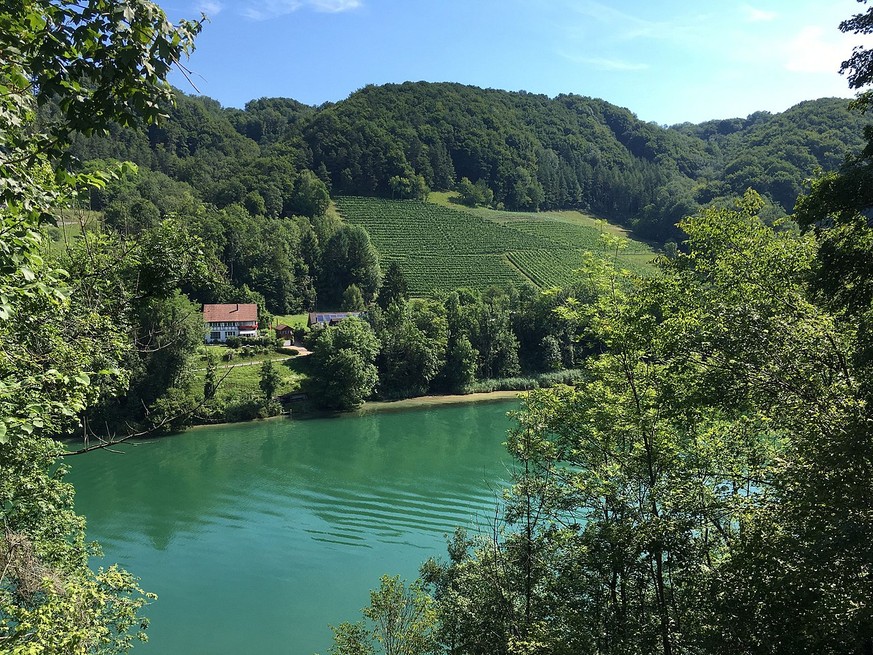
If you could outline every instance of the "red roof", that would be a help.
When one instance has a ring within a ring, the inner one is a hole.
[[[203,313],[204,322],[208,323],[236,321],[257,324],[257,305],[253,303],[241,304],[204,304]]]

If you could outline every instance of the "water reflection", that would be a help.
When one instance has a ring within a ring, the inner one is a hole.
[[[501,445],[510,424],[504,413],[514,405],[504,403],[300,422],[284,421],[206,429],[129,448],[124,456],[98,452],[73,461],[71,478],[78,488],[78,507],[89,519],[89,535],[102,543],[108,559],[119,561],[142,577],[144,586],[162,598],[152,609],[151,645],[135,651],[162,653],[309,652],[326,650],[327,625],[352,617],[365,602],[367,591],[385,571],[412,577],[423,558],[444,552],[444,536],[458,526],[486,522],[506,477],[506,455]],[[199,622],[201,641],[194,639]],[[247,641],[236,633],[248,630]]]

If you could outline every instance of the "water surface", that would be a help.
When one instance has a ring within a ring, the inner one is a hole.
[[[148,609],[150,643],[134,648],[136,654],[326,653],[331,640],[328,625],[359,618],[359,611],[384,572],[413,579],[425,558],[445,555],[445,535],[458,526],[485,529],[507,477],[508,458],[501,444],[511,423],[505,415],[515,404],[502,402],[308,421],[276,421],[210,428],[124,447],[125,455],[99,452],[72,458],[69,478],[77,487],[77,509],[88,518],[88,537],[100,542],[106,555],[101,564],[118,562],[141,578],[143,588],[160,596]]]

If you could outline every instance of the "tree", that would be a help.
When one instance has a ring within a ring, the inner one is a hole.
[[[855,89],[860,89],[873,83],[873,49],[856,45],[850,58],[842,63],[840,71],[843,75],[848,73],[849,87]],[[842,32],[846,33],[851,32],[857,34],[868,34],[873,33],[873,6],[865,12],[857,14],[842,22],[839,27]],[[866,4],[866,0],[857,0]]]
[[[377,361],[379,372],[379,394],[387,398],[419,396],[427,393],[430,384],[444,364],[447,335],[447,326],[442,308],[438,303],[416,300],[410,303],[392,304],[381,318],[381,328],[377,334],[382,345]]]
[[[377,299],[378,304],[384,311],[393,303],[403,302],[409,298],[407,282],[400,266],[396,261],[391,261],[388,266],[382,281]]]
[[[799,199],[796,209],[797,221],[806,229],[814,229],[820,243],[820,254],[817,261],[816,287],[825,303],[833,309],[844,308],[857,317],[867,311],[873,301],[873,272],[870,265],[873,248],[873,231],[869,218],[870,209],[873,205],[873,126],[864,127],[865,146],[860,153],[849,155],[838,172],[820,173],[812,182],[809,194]],[[849,87],[860,91],[873,82],[873,49],[856,46],[851,57],[842,64],[841,73],[848,73]],[[866,34],[873,32],[873,7],[864,12],[840,23],[840,31]],[[873,101],[872,91],[861,91],[853,106],[865,113]]]
[[[370,591],[370,604],[361,611],[370,624],[370,629],[361,623],[354,624],[344,623],[334,629],[334,643],[330,652],[334,655],[363,655],[377,652],[376,643],[383,655],[430,655],[438,652],[435,636],[436,617],[431,599],[424,591],[420,581],[416,581],[408,587],[397,577],[382,576],[379,589]]]
[[[584,376],[576,386],[530,392],[507,444],[518,465],[503,517],[512,530],[496,525],[492,537],[454,549],[451,565],[428,569],[443,626],[440,633],[461,652],[731,653],[866,652],[873,634],[864,599],[867,571],[872,560],[867,473],[873,465],[873,449],[862,425],[868,400],[856,380],[865,378],[864,368],[846,355],[855,330],[809,301],[806,284],[816,250],[811,236],[771,230],[757,215],[762,199],[750,192],[731,210],[710,208],[683,222],[688,251],[662,262],[662,273],[636,282],[593,260],[587,273],[600,293],[592,303],[566,302],[564,316],[597,337],[601,352],[586,360]]]
[[[324,215],[330,203],[330,196],[326,185],[311,170],[303,170],[298,175],[294,183],[293,191],[285,211],[287,215],[296,214],[311,217]]]
[[[467,177],[463,177],[457,182],[456,190],[459,194],[461,203],[467,206],[474,207],[477,203],[477,196],[475,188],[472,182]]]
[[[467,336],[462,334],[450,340],[447,351],[446,362],[443,373],[446,385],[449,391],[461,393],[475,380],[477,358],[478,354],[471,344]]]
[[[472,207],[479,205],[490,206],[493,201],[493,192],[487,185],[486,181],[481,178],[474,184],[467,178],[463,176],[456,186],[456,190],[459,194],[461,204]]]
[[[203,392],[204,400],[208,401],[214,397],[218,387],[216,373],[217,375],[218,357],[213,351],[208,351],[206,357],[206,369],[204,379],[204,387]]]
[[[265,401],[269,403],[275,395],[275,393],[281,382],[281,377],[271,360],[265,360],[260,367],[259,376],[259,386],[264,396]]]
[[[165,79],[170,67],[189,51],[200,24],[186,22],[174,27],[154,4],[145,0],[95,0],[84,5],[68,1],[30,0],[0,10],[0,154],[0,374],[0,563],[0,648],[5,652],[59,653],[122,652],[131,647],[133,631],[145,623],[137,614],[145,599],[131,575],[115,567],[95,573],[89,569],[83,521],[73,511],[73,492],[56,464],[65,447],[50,437],[69,434],[79,413],[101,396],[124,388],[126,373],[118,367],[126,348],[117,328],[85,298],[70,297],[64,272],[52,269],[37,253],[41,245],[40,227],[75,197],[76,189],[104,185],[109,175],[97,173],[70,175],[68,147],[74,134],[105,131],[112,120],[127,125],[158,118],[173,94]],[[35,122],[35,110],[52,100],[59,110],[46,122]]]
[[[342,311],[349,312],[353,312],[362,311],[366,309],[363,297],[360,288],[356,285],[352,283],[343,293],[342,301],[340,307]]]
[[[361,226],[344,224],[329,239],[324,249],[320,293],[326,304],[339,304],[343,291],[353,284],[359,287],[366,302],[372,301],[379,287],[381,276],[378,254],[365,229]]]
[[[312,353],[309,359],[311,388],[317,403],[324,408],[346,410],[359,406],[375,387],[378,379],[377,370],[374,363],[380,344],[369,325],[359,318],[350,317],[341,321],[338,325],[317,330],[310,334],[307,344]]]
[[[472,345],[479,354],[479,376],[485,378],[494,378],[511,377],[519,374],[520,370],[518,355],[519,344],[510,324],[509,298],[500,291],[492,288],[491,293],[476,303],[473,309],[475,313],[475,322],[469,338]]]

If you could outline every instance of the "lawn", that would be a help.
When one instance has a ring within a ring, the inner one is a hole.
[[[308,313],[302,313],[300,314],[274,315],[273,318],[273,325],[284,324],[292,328],[299,327],[306,327],[308,324]]]
[[[279,372],[281,381],[276,394],[281,395],[298,390],[305,375],[300,371],[301,366],[296,357],[291,357],[274,353],[266,353],[248,357],[237,357],[230,362],[219,360],[216,378],[221,381],[216,396],[219,401],[232,402],[257,397],[261,394],[259,385],[261,364],[266,360],[273,360],[275,369]],[[205,356],[200,356],[197,360],[193,384],[196,388],[202,386],[205,380],[206,364]],[[221,355],[231,350],[223,346],[205,346],[205,349]]]

